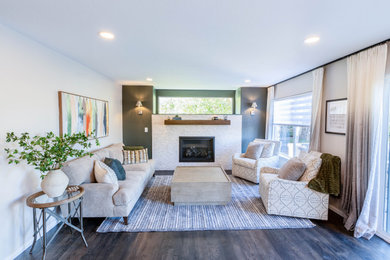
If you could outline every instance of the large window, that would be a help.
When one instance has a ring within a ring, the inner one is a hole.
[[[158,113],[161,114],[233,114],[233,98],[225,97],[158,97]]]
[[[310,138],[311,111],[312,99],[312,93],[302,95],[276,100],[274,102],[273,136],[274,139],[281,141],[281,153],[289,157],[297,156],[301,150],[307,151],[309,146]]]

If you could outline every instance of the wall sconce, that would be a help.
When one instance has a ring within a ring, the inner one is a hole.
[[[138,115],[142,115],[143,114],[142,107],[143,106],[141,101],[139,99],[136,104],[136,107],[139,108]]]
[[[251,116],[255,115],[255,111],[257,107],[257,103],[255,102],[254,101],[251,105],[251,109],[250,114]]]

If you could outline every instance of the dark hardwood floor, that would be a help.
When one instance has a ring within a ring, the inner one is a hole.
[[[345,231],[338,216],[331,212],[329,221],[313,221],[317,226],[313,228],[302,229],[262,230],[234,231],[206,231],[172,232],[120,233],[96,233],[97,228],[104,219],[85,219],[85,234],[89,247],[85,247],[78,232],[71,234],[67,228],[63,228],[47,250],[47,259],[170,259],[355,259],[390,259],[390,245],[376,236],[370,240],[360,239],[355,239],[350,232]],[[41,259],[40,241],[39,240],[31,256],[28,249],[15,259]],[[54,228],[50,231],[49,236],[55,232]]]

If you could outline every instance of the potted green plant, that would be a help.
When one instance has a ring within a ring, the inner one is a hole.
[[[6,140],[7,143],[16,143],[19,148],[5,148],[9,165],[10,164],[18,164],[22,161],[26,161],[28,164],[33,166],[41,172],[41,189],[50,197],[56,197],[62,195],[69,182],[68,177],[63,173],[61,169],[64,163],[70,158],[77,158],[87,155],[91,156],[94,155],[86,150],[91,147],[89,136],[84,133],[76,133],[71,135],[65,134],[62,136],[57,136],[52,132],[48,132],[46,135],[42,136],[37,135],[32,137],[29,133],[23,133],[19,136],[12,132],[9,133],[7,133]],[[100,145],[97,139],[95,139],[96,145]]]

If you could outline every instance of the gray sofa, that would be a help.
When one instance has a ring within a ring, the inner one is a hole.
[[[62,169],[65,174],[69,177],[69,185],[81,185],[85,190],[83,205],[83,217],[123,217],[127,225],[127,217],[133,208],[135,204],[141,195],[146,185],[153,176],[155,170],[153,160],[149,160],[147,163],[123,165],[126,172],[126,180],[119,181],[119,189],[115,186],[111,184],[101,183],[97,183],[94,176],[94,160],[104,161],[106,157],[117,159],[123,163],[123,155],[122,150],[123,144],[119,143],[93,152],[92,158],[88,156],[76,159],[65,163]]]

